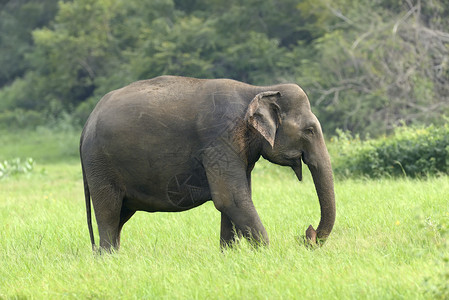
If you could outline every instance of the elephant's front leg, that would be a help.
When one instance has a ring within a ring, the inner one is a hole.
[[[235,238],[234,225],[235,231],[239,232],[253,244],[269,244],[268,235],[252,202],[250,190],[248,184],[246,170],[240,158],[228,159],[226,163],[221,165],[215,161],[207,158],[203,161],[207,176],[213,200],[215,207],[222,213],[221,236],[221,245],[229,245]]]
[[[221,233],[221,245],[232,245],[233,241],[235,241],[235,235],[243,236],[252,244],[256,246],[261,245],[269,245],[269,240],[268,235],[261,221],[257,212],[252,204],[252,209],[248,209],[238,205],[222,205],[221,200],[214,200],[214,203],[219,211],[227,217],[224,221],[222,216]],[[221,204],[215,204],[217,201]],[[230,227],[229,224],[233,224]]]
[[[222,212],[221,215],[221,221],[220,240],[220,244],[221,248],[232,247],[236,241],[236,236],[237,234],[240,239],[242,236],[241,230],[237,230],[235,225],[231,220],[226,214]]]
[[[231,220],[225,213],[221,213],[221,219],[220,242],[220,247],[224,248],[233,246],[236,241],[236,235],[240,238],[242,237],[242,232],[239,230],[237,230],[235,224]],[[251,172],[255,165],[251,165],[251,166],[247,168],[246,174],[250,196],[252,195],[251,184]]]

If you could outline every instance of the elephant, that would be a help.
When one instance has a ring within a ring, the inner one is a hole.
[[[311,173],[320,205],[321,219],[316,231],[308,229],[307,236],[315,244],[324,242],[332,231],[336,213],[333,177],[331,163],[320,123],[313,113],[306,93],[297,84],[280,84],[269,86],[256,86],[229,79],[200,79],[176,76],[162,76],[151,79],[138,81],[108,93],[98,102],[85,123],[80,140],[80,154],[83,178],[87,219],[92,248],[96,249],[92,226],[91,201],[98,226],[101,250],[113,251],[120,247],[120,234],[123,226],[136,211],[157,212],[180,212],[196,207],[211,200],[221,215],[220,246],[224,248],[231,246],[242,236],[255,245],[269,245],[269,238],[252,201],[251,184],[251,173],[257,161],[262,157],[275,164],[291,167],[298,179],[302,181],[302,161],[307,165]]]

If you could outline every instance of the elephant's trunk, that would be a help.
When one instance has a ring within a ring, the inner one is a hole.
[[[321,212],[321,219],[316,232],[317,242],[323,242],[331,233],[335,220],[336,213],[335,200],[333,177],[330,158],[326,149],[325,151],[315,163],[308,163],[308,167],[311,172],[316,189],[320,204]],[[315,230],[310,226],[306,235],[310,240],[311,231]],[[315,236],[315,233],[311,234]]]

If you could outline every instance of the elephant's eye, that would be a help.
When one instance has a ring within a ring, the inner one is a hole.
[[[305,130],[308,135],[314,135],[314,128],[312,127],[310,127]]]

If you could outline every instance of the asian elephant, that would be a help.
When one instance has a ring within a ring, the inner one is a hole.
[[[81,135],[80,150],[88,224],[92,247],[95,248],[91,217],[91,197],[98,226],[101,248],[108,250],[119,247],[121,229],[136,211],[159,212],[178,212],[193,208],[211,200],[221,215],[220,243],[222,247],[232,245],[237,235],[243,236],[255,244],[269,244],[267,233],[252,202],[251,193],[251,172],[261,156],[273,163],[292,168],[298,179],[302,179],[302,161],[307,165],[311,172],[321,207],[321,219],[317,230],[308,231],[307,236],[316,236],[320,242],[328,237],[333,227],[336,213],[332,169],[319,121],[312,112],[308,98],[303,90],[297,84],[282,84],[270,86],[255,86],[228,79],[199,79],[171,76],[163,76],[152,79],[139,81],[104,95],[88,118]]]

